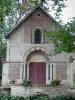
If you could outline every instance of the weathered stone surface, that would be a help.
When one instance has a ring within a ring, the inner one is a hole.
[[[65,63],[57,63],[56,66],[56,78],[60,80],[63,80],[67,79],[67,64]]]
[[[11,80],[14,79],[20,79],[20,63],[10,63],[9,66],[9,77]]]
[[[1,87],[0,89],[0,93],[8,94],[9,95],[10,94],[10,90],[12,89],[8,88],[5,88]]]
[[[75,87],[65,86],[59,85],[61,86],[53,87],[27,87],[19,86],[21,87],[17,86],[12,86],[11,89],[11,95],[18,96],[16,95],[20,96],[24,96],[25,97],[33,95],[39,93],[48,94],[51,98],[51,96],[62,95],[73,94],[74,96],[75,92]]]

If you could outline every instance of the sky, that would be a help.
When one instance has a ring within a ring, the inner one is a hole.
[[[63,13],[62,11],[63,17],[62,18],[64,22],[65,23],[71,19],[69,18],[75,17],[75,0],[67,0],[66,3],[67,7],[63,9]]]
[[[75,0],[67,0],[65,3],[67,7],[63,9],[62,14],[63,15],[62,18],[63,22],[66,23],[71,20],[72,17],[75,17]],[[22,2],[22,0],[18,0],[21,2]],[[53,15],[51,12],[49,13],[52,15]]]

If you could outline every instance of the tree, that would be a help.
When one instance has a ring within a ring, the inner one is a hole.
[[[1,0],[0,3],[0,34],[2,34],[6,31],[5,28],[6,30],[9,26],[10,29],[9,24],[7,24],[7,20],[9,17],[7,16],[10,16],[10,12],[11,13],[13,8],[16,8],[16,2],[13,1],[15,0]],[[6,24],[6,25],[5,26],[5,24]]]
[[[75,51],[75,18],[74,18],[70,21],[72,22],[69,22],[66,24],[62,26],[58,26],[60,27],[52,31],[49,31],[45,30],[44,32],[45,36],[47,36],[49,40],[53,42],[55,45],[55,49],[53,51],[54,54],[58,54],[63,52],[70,53],[74,53]]]
[[[0,22],[3,22],[4,18],[11,12],[15,5],[15,0],[1,0],[0,3]]]
[[[25,0],[25,4],[27,1],[28,4],[32,4],[36,6],[36,5],[40,5],[42,7],[46,10],[49,11],[53,11],[54,12],[55,11],[54,15],[55,14],[56,15],[56,19],[59,19],[62,11],[62,8],[66,7],[65,2],[66,1],[68,0]],[[24,2],[23,1],[23,3],[24,3]]]
[[[3,40],[3,35],[1,33],[0,36],[0,58],[2,58],[6,57],[6,42],[4,38]]]
[[[3,28],[0,30],[5,30],[3,29],[5,24],[10,23],[8,25],[9,29],[11,26],[11,30],[24,16],[25,18],[25,15],[37,5],[41,5],[45,10],[50,11],[54,11],[55,10],[56,11],[55,15],[56,13],[57,19],[60,14],[61,11],[62,13],[62,8],[66,7],[65,6],[65,5],[64,1],[67,1],[65,0],[23,0],[23,1],[22,5],[20,2],[19,4],[19,0],[1,0],[0,5],[0,28]],[[49,2],[50,1],[50,5],[48,7]],[[51,10],[48,10],[49,9]]]
[[[6,40],[4,39],[4,37],[3,37],[3,33],[5,33],[7,31],[8,32],[10,31],[10,29],[12,29],[13,26],[15,26],[13,24],[11,25],[9,24],[9,22],[6,20],[10,18],[8,16],[10,16],[10,14],[12,11],[13,8],[16,9],[17,2],[15,0],[0,0],[0,58],[2,58],[6,56]],[[11,20],[11,19],[10,20]],[[11,21],[10,21],[11,22]],[[8,24],[7,24],[8,23]]]

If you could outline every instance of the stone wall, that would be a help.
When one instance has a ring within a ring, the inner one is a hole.
[[[9,77],[11,80],[14,79],[12,80],[16,79],[20,79],[20,63],[10,63],[9,66]]]
[[[10,91],[11,89],[10,88],[6,88],[0,87],[0,93],[2,93],[10,95]]]
[[[33,95],[39,93],[47,94],[51,97],[52,96],[61,95],[65,94],[64,95],[68,94],[72,94],[75,95],[75,87],[72,87],[60,85],[61,86],[53,87],[28,87],[16,86],[12,86],[11,89],[11,95],[18,96],[24,96],[25,97]]]
[[[40,29],[40,28],[48,30],[54,30],[55,28],[55,22],[49,17],[40,9],[36,9],[38,10],[34,11],[34,13],[33,13],[28,17],[19,25],[18,26],[11,34],[9,37],[9,43],[12,44],[27,43],[25,44],[29,43],[27,44],[31,43],[32,39],[32,33],[34,33],[35,29]],[[46,38],[45,40],[44,38],[44,43],[48,43]],[[40,14],[40,16],[37,15]]]
[[[67,65],[68,67],[67,63],[60,63],[56,63],[56,78],[60,80],[66,80],[67,78]],[[64,54],[60,54],[56,55],[56,61],[60,62],[61,61],[66,61],[67,62],[67,54],[65,52]]]

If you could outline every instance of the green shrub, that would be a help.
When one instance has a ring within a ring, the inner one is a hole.
[[[23,97],[15,96],[17,97],[13,96],[12,96],[4,94],[0,94],[0,100],[29,100],[31,99],[26,99]]]
[[[59,96],[53,97],[49,100],[75,100],[75,97],[71,95],[61,95]]]
[[[49,98],[49,96],[44,94],[41,94],[37,95],[39,94],[31,96],[26,98],[17,96],[15,97],[16,96],[11,96],[4,94],[0,94],[0,100],[75,100],[75,97],[71,95],[62,95]]]
[[[60,85],[60,83],[61,81],[56,79],[51,81],[51,85],[54,87]]]
[[[75,80],[73,80],[73,84],[75,87]]]
[[[31,100],[49,100],[49,99],[48,95],[42,94],[38,94],[40,95],[34,95],[29,97],[30,99]]]
[[[32,82],[29,80],[24,79],[22,84],[23,86],[27,86],[31,84]]]

